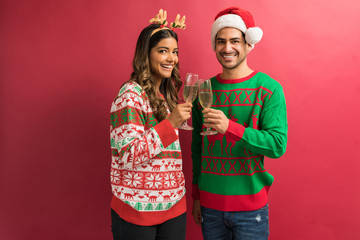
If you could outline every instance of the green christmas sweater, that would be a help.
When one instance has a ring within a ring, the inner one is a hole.
[[[197,99],[193,105],[193,125],[194,129],[192,141],[193,183],[192,195],[193,199],[199,199],[202,206],[223,211],[250,211],[258,209],[266,205],[268,201],[268,193],[273,181],[273,176],[266,171],[264,163],[264,156],[271,158],[279,158],[285,153],[287,142],[287,118],[285,98],[282,87],[278,82],[261,72],[254,72],[246,78],[226,80],[220,78],[220,74],[215,77],[211,78],[213,93],[213,103],[211,108],[221,110],[230,119],[229,126],[225,134],[220,134],[209,136],[201,136],[200,132],[206,128],[203,124],[202,108]]]
[[[159,224],[186,212],[185,183],[184,175],[182,171],[182,157],[178,135],[178,129],[174,129],[167,119],[160,122],[156,120],[147,95],[137,83],[129,82],[123,85],[111,106],[111,122],[110,129],[111,151],[111,184],[113,196],[111,207],[123,219],[134,224],[146,226]]]

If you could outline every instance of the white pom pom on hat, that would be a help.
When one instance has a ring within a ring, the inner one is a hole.
[[[246,42],[253,46],[260,41],[263,35],[263,31],[258,27],[256,27],[252,16],[250,12],[246,10],[235,7],[230,7],[221,11],[216,15],[215,20],[212,26],[211,31],[211,38],[213,50],[215,50],[215,39],[218,32],[223,28],[228,27],[232,27],[238,29],[244,33]]]

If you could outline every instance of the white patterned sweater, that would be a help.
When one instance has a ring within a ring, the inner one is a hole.
[[[178,134],[178,129],[174,129],[169,121],[165,119],[159,123],[153,114],[148,97],[138,84],[128,82],[123,85],[111,106],[111,118],[110,133],[112,161],[111,166],[111,182],[113,197],[111,205],[112,209],[116,211],[120,217],[129,222],[140,225],[156,225],[186,212],[185,188],[185,181],[182,169],[182,158]]]

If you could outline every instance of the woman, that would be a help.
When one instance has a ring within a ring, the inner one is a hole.
[[[176,33],[170,29],[157,24],[151,24],[142,31],[137,42],[131,79],[122,86],[111,107],[111,145],[112,155],[111,178],[113,197],[111,205],[112,211],[112,230],[114,239],[166,239],[170,240],[185,239],[186,225],[186,205],[184,176],[182,170],[182,160],[177,128],[184,121],[190,118],[192,103],[178,104],[178,92],[182,84],[180,80],[178,69],[178,41]]]

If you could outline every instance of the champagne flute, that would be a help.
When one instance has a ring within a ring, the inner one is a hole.
[[[213,96],[210,79],[205,79],[207,80],[199,80],[199,101],[202,107],[205,108],[210,108],[212,104],[213,100]],[[200,134],[203,135],[214,135],[218,133],[217,131],[211,130],[211,128],[209,127],[207,127],[206,131],[201,132]]]
[[[195,99],[197,95],[198,89],[198,76],[197,74],[187,73],[185,80],[184,90],[183,91],[183,95],[184,101],[188,103],[192,103]],[[184,121],[180,127],[179,128],[179,129],[188,130],[193,130],[193,127],[189,126],[187,123],[187,121]]]

